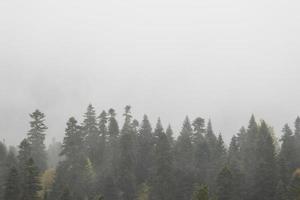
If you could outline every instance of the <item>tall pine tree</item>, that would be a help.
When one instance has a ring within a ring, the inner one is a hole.
[[[46,154],[44,141],[45,139],[45,131],[47,130],[47,126],[44,124],[45,118],[45,117],[44,113],[43,113],[38,110],[29,115],[32,119],[31,123],[30,121],[30,126],[31,128],[28,133],[28,142],[30,143],[31,147],[31,156],[39,170],[44,171],[47,167],[47,156]]]

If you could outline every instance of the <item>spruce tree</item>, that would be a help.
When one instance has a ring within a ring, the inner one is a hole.
[[[6,163],[7,157],[7,149],[5,144],[0,141],[0,200],[2,200],[4,191],[4,187],[3,186],[5,183],[5,181],[7,173]]]
[[[105,174],[100,178],[103,179],[103,195],[104,199],[118,200],[120,197],[120,192],[117,182],[118,184],[118,167],[120,154],[119,145],[119,127],[118,123],[116,119],[116,114],[115,110],[111,108],[108,112],[108,129],[107,127],[108,135],[107,142],[104,154],[105,164],[103,172]]]
[[[276,187],[277,177],[275,151],[274,141],[270,132],[270,130],[266,123],[262,120],[257,138],[256,149],[257,167],[254,175],[255,177],[255,185],[253,194],[255,199],[268,200],[272,200],[274,197]]]
[[[156,125],[155,129],[154,134],[157,138],[155,148],[155,165],[153,174],[151,182],[152,188],[151,186],[150,199],[153,200],[174,200],[173,192],[174,193],[173,167],[173,159],[171,147],[162,126],[160,119],[159,119]]]
[[[12,168],[11,168],[8,175],[6,179],[5,185],[4,196],[4,200],[19,200],[21,191],[20,188],[20,181],[17,169],[14,167]]]
[[[252,115],[247,130],[241,129],[241,132],[239,138],[241,145],[242,166],[243,166],[245,174],[245,189],[246,187],[245,195],[245,199],[248,200],[255,200],[256,186],[255,178],[256,169],[258,168],[257,161],[257,150],[256,152],[257,147],[258,127],[254,115]]]
[[[283,134],[282,138],[281,139],[281,149],[278,157],[279,171],[279,177],[282,182],[285,186],[285,188],[288,184],[291,178],[293,173],[297,168],[297,163],[294,162],[297,160],[297,152],[294,139],[293,133],[287,123],[282,130]]]
[[[99,138],[99,133],[96,117],[96,113],[94,107],[90,104],[89,104],[86,112],[84,115],[84,120],[82,126],[82,130],[85,137],[85,145],[87,154],[92,163],[97,163],[98,161],[98,157],[97,153]]]
[[[84,153],[83,150],[84,144],[83,135],[81,131],[81,127],[77,124],[77,120],[73,117],[72,117],[67,121],[67,126],[65,130],[65,136],[63,140],[62,149],[62,150],[60,154],[61,156],[65,156],[67,161],[71,164],[76,164],[77,161],[83,157],[84,157]]]
[[[206,173],[208,178],[206,179],[206,183],[213,191],[215,188],[215,181],[214,181],[217,177],[218,174],[220,170],[219,165],[218,146],[218,140],[213,130],[211,120],[209,120],[207,126],[207,128],[205,138],[206,141],[208,146],[208,161]]]
[[[217,192],[218,200],[232,200],[233,198],[233,194],[234,190],[233,185],[233,177],[231,172],[228,167],[224,167],[219,174],[217,178]]]
[[[241,158],[240,145],[239,141],[237,136],[233,136],[231,140],[228,152],[228,167],[231,172],[232,176],[232,185],[233,190],[232,195],[232,200],[236,200],[243,199],[244,195],[244,190],[245,190],[243,186],[244,184],[244,175]]]
[[[150,177],[150,173],[153,166],[154,146],[154,137],[152,132],[152,128],[147,116],[148,115],[144,115],[139,132],[138,136],[137,153],[137,164],[136,168],[137,182],[139,184],[141,184],[147,181]]]
[[[168,139],[169,143],[171,146],[172,148],[174,145],[174,136],[172,135],[174,135],[171,125],[169,124],[166,130],[166,135]]]
[[[30,126],[31,128],[28,133],[28,142],[30,143],[31,149],[31,154],[32,158],[36,164],[36,165],[40,171],[44,171],[47,167],[47,156],[46,154],[44,141],[45,139],[45,131],[47,130],[47,126],[44,124],[45,118],[45,117],[44,113],[43,113],[38,110],[29,115],[32,119],[32,121],[30,121]]]
[[[98,156],[98,160],[97,165],[101,165],[102,167],[104,160],[104,155],[106,144],[107,137],[108,133],[107,126],[107,113],[104,111],[102,111],[102,112],[98,118],[99,118],[99,132],[100,136],[99,138],[97,152]]]
[[[209,163],[210,151],[208,143],[205,137],[204,138],[206,131],[205,124],[205,120],[199,117],[193,121],[193,129],[194,131],[192,139],[193,143],[193,156],[195,172],[195,176],[199,184],[203,184],[206,182],[207,176],[207,171],[209,167]]]
[[[136,166],[136,156],[134,146],[135,146],[134,141],[134,134],[133,127],[131,123],[131,119],[132,117],[130,111],[130,106],[126,106],[125,109],[124,118],[125,116],[125,121],[123,127],[121,131],[120,146],[120,155],[118,167],[119,167],[118,172],[118,179],[119,186],[122,192],[122,198],[125,200],[131,200],[135,198],[136,192],[136,179],[134,171]]]
[[[108,131],[108,135],[111,137],[117,137],[119,134],[119,127],[117,121],[115,117],[116,115],[115,110],[111,108],[110,110],[109,108],[109,118]]]
[[[193,139],[193,143],[198,143],[196,144],[202,143],[204,139],[204,135],[206,131],[205,126],[205,120],[203,118],[199,117],[195,119],[192,124],[193,126],[194,131],[192,139]]]
[[[34,162],[33,159],[29,159],[27,163],[26,164],[24,174],[24,181],[22,184],[22,191],[21,200],[38,200],[38,191],[42,189],[40,184],[39,175],[39,171]]]
[[[182,200],[189,200],[191,194],[193,190],[193,186],[194,182],[193,180],[194,176],[194,171],[193,160],[189,158],[191,158],[193,154],[192,137],[193,134],[191,125],[188,117],[186,117],[185,121],[184,121],[182,129],[176,143],[175,148],[175,162],[174,166],[176,175],[177,173],[176,180],[176,187],[175,192],[176,194],[175,199]]]

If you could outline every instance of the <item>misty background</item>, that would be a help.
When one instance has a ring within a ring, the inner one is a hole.
[[[39,1],[1,0],[0,8],[0,139],[5,139],[7,144],[18,144],[29,129],[29,114],[38,108],[46,114],[48,128],[47,135],[48,141],[55,137],[58,141],[63,137],[66,121],[72,115],[80,120],[90,102],[96,107],[98,114],[104,109],[115,108],[120,120],[126,104],[131,105],[134,117],[141,121],[143,114],[147,113],[153,124],[160,116],[165,127],[169,122],[177,133],[186,115],[193,119],[199,116],[211,119],[216,133],[222,132],[226,142],[243,125],[247,125],[251,114],[255,114],[258,119],[263,118],[274,127],[278,136],[285,122],[291,124],[300,112],[300,96],[299,92],[300,64],[299,50],[300,46],[300,25],[299,2],[290,0],[285,1],[257,0],[251,1],[229,0],[213,0],[209,1],[189,0],[182,1],[176,0],[133,0],[89,1],[77,0],[73,1],[63,0]]]

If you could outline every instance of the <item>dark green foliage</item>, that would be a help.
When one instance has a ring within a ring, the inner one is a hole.
[[[155,129],[154,134],[157,138],[155,149],[155,165],[153,174],[151,182],[152,188],[151,186],[150,199],[153,200],[174,200],[174,182],[173,176],[174,178],[173,169],[173,158],[170,145],[167,137],[163,130],[163,127],[159,118]]]
[[[270,130],[266,123],[262,120],[257,138],[256,157],[257,168],[254,174],[255,178],[255,189],[253,193],[256,200],[257,199],[266,200],[270,200],[274,198],[275,191],[276,187],[277,176],[276,171],[276,167],[275,148],[273,139],[271,135]]]
[[[191,125],[188,117],[186,117],[185,122],[184,120],[183,126],[177,141],[175,145],[175,157],[174,168],[176,176],[176,178],[175,199],[182,200],[189,200],[190,198],[190,194],[191,194],[193,190],[194,178],[194,171],[193,160],[189,158],[193,155],[192,136],[193,134]]]
[[[174,135],[171,125],[168,125],[167,129],[166,130],[166,135],[168,139],[170,145],[173,147],[174,143]]]
[[[120,145],[120,156],[118,166],[118,182],[120,189],[122,192],[122,199],[127,200],[131,200],[135,198],[136,192],[136,181],[135,172],[136,164],[135,141],[135,137],[133,127],[131,123],[131,119],[132,117],[130,111],[130,106],[126,106],[124,115],[125,117],[125,121],[121,132]]]
[[[137,184],[141,184],[149,180],[150,176],[150,173],[153,166],[154,146],[154,137],[152,132],[152,128],[147,116],[145,114],[144,117],[142,121],[138,136],[137,153],[137,164],[136,168]]]
[[[68,161],[75,164],[77,162],[78,158],[81,158],[80,154],[81,155],[83,156],[83,144],[84,146],[83,139],[83,135],[81,131],[81,127],[77,124],[77,122],[75,118],[71,117],[68,121],[67,123],[67,127],[65,130],[65,136],[63,140],[62,149],[60,155],[65,156],[67,160]]]
[[[297,167],[297,164],[295,163],[297,155],[296,145],[295,142],[294,138],[293,133],[289,126],[286,124],[282,130],[283,134],[283,135],[281,139],[282,144],[281,145],[281,149],[280,153],[278,157],[279,173],[279,177],[282,182],[285,186],[286,187],[290,181],[291,178],[294,171]]]
[[[205,126],[205,120],[203,118],[199,117],[195,119],[192,124],[194,129],[193,140],[194,143],[199,143],[203,141],[204,139],[204,135],[206,131]]]
[[[86,113],[84,114],[84,118],[82,126],[82,132],[85,138],[85,144],[84,146],[86,150],[87,154],[87,155],[92,162],[93,163],[97,163],[98,161],[98,151],[97,153],[99,142],[99,132],[96,117],[96,113],[94,107],[90,104],[87,109]]]
[[[233,181],[233,177],[231,172],[228,167],[224,167],[220,173],[219,174],[217,178],[217,192],[218,200],[232,200],[234,194]]]
[[[232,137],[228,150],[221,134],[216,137],[210,119],[206,127],[204,118],[197,117],[192,124],[187,117],[177,138],[176,139],[170,126],[164,131],[159,119],[153,132],[148,117],[145,115],[141,123],[133,119],[130,112],[130,106],[126,106],[124,115],[125,121],[120,133],[115,111],[111,108],[107,114],[104,110],[97,118],[94,106],[89,105],[81,127],[73,116],[68,120],[63,144],[55,142],[49,148],[49,167],[56,167],[55,175],[44,173],[46,157],[44,143],[46,127],[44,123],[45,118],[44,114],[37,110],[32,115],[31,128],[26,139],[21,142],[17,154],[14,148],[7,148],[5,144],[0,141],[0,200],[97,200],[101,199],[116,200],[206,200],[214,199],[229,200],[299,200],[300,194],[300,180],[299,176],[300,160],[300,117],[296,119],[294,132],[288,125],[284,126],[280,149],[276,146],[278,143],[271,128],[264,121],[256,122],[254,116],[251,117],[248,128],[241,128],[238,134]],[[194,190],[194,185],[209,185],[210,191],[207,186],[198,187]],[[56,156],[60,150],[60,157]]]
[[[6,179],[5,185],[4,196],[4,200],[19,200],[21,191],[20,188],[20,181],[17,169],[14,167],[12,168],[11,168]]]
[[[39,170],[44,171],[47,167],[47,156],[46,154],[44,141],[45,139],[45,131],[47,130],[47,126],[44,124],[45,118],[45,117],[44,113],[43,113],[38,110],[29,115],[32,119],[32,121],[30,121],[30,126],[31,128],[28,133],[28,141],[31,147],[31,156]]]
[[[7,149],[5,144],[0,141],[0,200],[3,198],[4,190],[5,189],[4,186],[7,173],[6,165],[7,153]]]
[[[243,187],[244,183],[244,174],[243,169],[241,164],[242,162],[241,158],[240,145],[238,139],[238,137],[234,136],[233,136],[229,147],[228,156],[228,167],[231,172],[232,176],[232,190],[233,188],[232,196],[232,200],[238,200],[243,198],[245,188]]]
[[[115,118],[116,114],[114,109],[111,108],[109,111],[109,120],[108,129],[108,133],[110,137],[117,137],[119,134],[119,127],[117,122]]]
[[[34,162],[33,159],[29,159],[25,166],[24,173],[24,177],[22,185],[22,191],[21,200],[38,200],[38,196],[37,192],[42,189],[40,183],[39,176],[39,172],[37,167],[36,167]]]

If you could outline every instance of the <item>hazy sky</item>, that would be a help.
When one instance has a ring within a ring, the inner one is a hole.
[[[0,0],[0,138],[5,138],[8,144],[17,144],[26,134],[29,128],[29,113],[38,108],[47,115],[48,140],[54,137],[61,139],[64,133],[65,123],[70,116],[74,116],[81,120],[88,103],[93,103],[98,112],[111,107],[115,108],[120,117],[126,104],[130,104],[135,117],[140,120],[146,112],[154,124],[159,115],[165,126],[170,122],[177,132],[185,116],[189,115],[191,119],[199,116],[212,119],[215,132],[222,132],[227,140],[243,125],[247,125],[250,116],[253,112],[259,119],[263,118],[274,127],[278,134],[285,122],[292,123],[296,116],[300,114],[300,58],[299,54],[300,42],[300,3],[294,0],[109,0]]]

